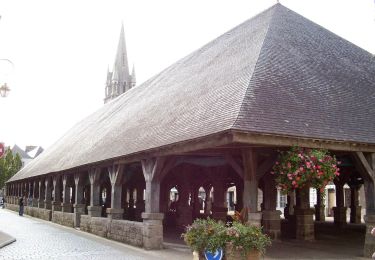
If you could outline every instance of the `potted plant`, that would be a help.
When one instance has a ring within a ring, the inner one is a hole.
[[[340,175],[338,165],[339,163],[334,156],[331,156],[327,150],[321,149],[310,149],[306,148],[292,147],[290,150],[281,152],[278,160],[275,164],[271,173],[276,176],[275,180],[284,192],[285,194],[297,189],[305,190],[311,187],[322,190],[328,182],[332,181],[335,177]]]
[[[265,248],[271,244],[271,239],[266,235],[262,233],[262,229],[259,227],[244,224],[235,220],[232,225],[233,226],[227,227],[226,233],[227,237],[226,240],[226,244],[225,255],[227,260],[238,259],[259,259],[261,254],[265,254]]]
[[[266,246],[271,245],[271,240],[267,235],[263,234],[261,228],[254,226],[249,226],[235,220],[231,226],[225,226],[222,222],[209,219],[196,219],[194,223],[186,228],[186,232],[182,234],[183,237],[188,246],[190,246],[193,251],[193,260],[204,259],[203,252],[208,251],[213,253],[220,249],[225,250],[225,259],[259,259],[260,255],[264,254]]]
[[[204,259],[203,255],[205,251],[214,252],[218,249],[224,249],[226,242],[226,228],[224,223],[215,221],[215,220],[209,218],[207,219],[199,219],[195,220],[193,224],[186,227],[186,232],[182,234],[182,236],[187,245],[193,250],[193,259]]]

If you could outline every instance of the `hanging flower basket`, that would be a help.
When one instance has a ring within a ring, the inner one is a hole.
[[[335,177],[340,175],[338,165],[339,163],[334,156],[331,156],[327,150],[321,149],[314,149],[294,147],[287,151],[280,152],[278,161],[276,161],[271,173],[275,175],[275,180],[284,193],[288,193],[296,189],[311,187],[322,190],[328,182],[332,181]]]

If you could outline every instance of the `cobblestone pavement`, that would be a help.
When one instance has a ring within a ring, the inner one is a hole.
[[[9,211],[5,209],[0,209],[0,230],[9,234],[18,239],[13,243],[1,249],[0,250],[0,259],[81,259],[142,259],[158,259],[179,258],[179,260],[187,259],[191,259],[191,253],[184,251],[179,252],[174,250],[146,251],[142,249],[125,245],[70,228],[63,227],[49,222],[25,216],[21,217],[15,212]]]

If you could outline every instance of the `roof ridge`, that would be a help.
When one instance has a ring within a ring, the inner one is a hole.
[[[247,95],[253,75],[256,70],[258,64],[259,58],[263,48],[266,37],[267,38],[270,26],[271,23],[274,17],[275,11],[275,9],[282,5],[279,3],[277,3],[264,11],[257,15],[260,15],[265,12],[273,8],[274,9],[272,13],[269,21],[267,26],[267,30],[263,38],[261,46],[259,50],[258,56],[257,56],[253,71],[249,79],[249,82],[246,90],[243,96],[240,108],[238,112],[237,116],[232,125],[229,129],[233,129],[237,122],[241,113],[242,109],[244,105],[244,101]],[[254,18],[253,16],[252,20]]]

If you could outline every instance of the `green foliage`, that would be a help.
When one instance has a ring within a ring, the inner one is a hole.
[[[243,224],[239,222],[235,221],[232,226],[227,228],[226,233],[227,237],[226,241],[228,252],[233,252],[237,251],[241,252],[241,255],[244,256],[250,251],[255,249],[264,254],[265,250],[267,246],[271,245],[271,239],[266,235],[262,233],[262,229],[259,227]]]
[[[16,154],[15,157],[9,148],[5,153],[0,159],[0,189],[4,187],[6,181],[8,180],[16,173],[20,170],[22,166],[22,162],[20,157],[19,154]]]
[[[217,222],[211,219],[203,220],[205,219],[196,219],[192,225],[186,228],[186,232],[182,235],[186,243],[195,251],[202,252],[206,250],[213,252],[220,248],[228,250],[232,252],[236,251],[241,253],[242,255],[246,255],[249,251],[254,249],[263,253],[265,252],[265,248],[271,244],[270,238],[266,235],[262,233],[262,229],[255,226],[251,226],[235,221],[232,226],[226,226],[221,222]]]
[[[186,231],[182,236],[189,247],[190,246],[194,251],[203,252],[205,249],[211,252],[215,252],[219,248],[224,248],[226,240],[226,229],[225,225],[221,222],[217,222],[209,218],[207,220],[203,219],[199,219],[195,220],[193,224],[189,226],[187,226]]]
[[[286,193],[298,188],[312,187],[318,189],[322,189],[327,183],[331,181],[337,176],[339,176],[339,169],[337,166],[340,162],[337,162],[335,157],[330,155],[328,151],[323,149],[310,149],[306,148],[292,147],[291,149],[280,153],[279,159],[275,164],[271,173],[275,175],[275,179],[283,191]]]

